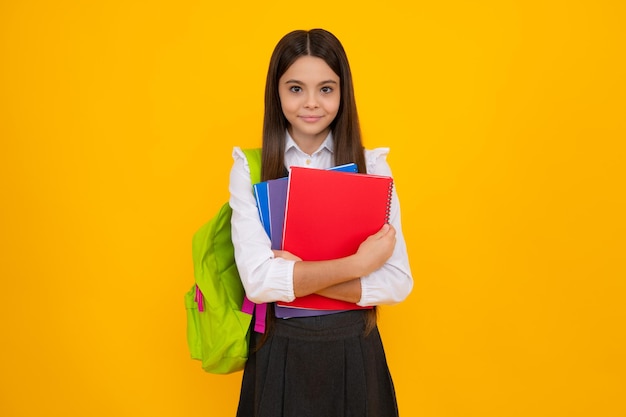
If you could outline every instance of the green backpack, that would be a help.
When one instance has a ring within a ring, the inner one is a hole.
[[[252,311],[242,312],[245,294],[234,259],[234,250],[231,239],[231,221],[232,210],[226,202],[216,215],[199,229],[193,236],[192,249],[195,283],[185,297],[187,316],[187,340],[192,359],[200,360],[205,371],[210,373],[225,374],[242,370],[247,360],[252,315]],[[261,160],[261,149],[244,150],[249,164],[252,184],[260,182]]]

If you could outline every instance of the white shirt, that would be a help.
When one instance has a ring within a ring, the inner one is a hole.
[[[294,300],[293,277],[294,261],[274,257],[271,247],[271,243],[260,221],[250,177],[250,170],[244,153],[238,146],[233,149],[234,162],[230,175],[230,205],[233,211],[231,222],[232,228],[232,239],[235,251],[235,259],[246,294],[251,301],[258,303],[281,301],[290,302]],[[405,299],[412,290],[413,284],[406,248],[401,226],[399,201],[394,186],[390,214],[390,222],[396,230],[396,244],[392,255],[380,269],[361,279],[362,296],[357,305],[366,306],[397,303]],[[331,133],[315,153],[309,155],[304,153],[287,133],[285,152],[285,163],[286,167],[299,166],[326,169],[333,166],[333,139]],[[391,171],[386,158],[390,148],[378,148],[365,151],[366,169],[371,174],[391,176]]]

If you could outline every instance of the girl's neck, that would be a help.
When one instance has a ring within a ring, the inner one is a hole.
[[[291,137],[301,150],[306,154],[311,155],[318,150],[321,145],[327,137],[330,131],[330,129],[315,135],[298,135],[298,137],[295,137],[291,129],[292,128],[288,128],[289,133]]]

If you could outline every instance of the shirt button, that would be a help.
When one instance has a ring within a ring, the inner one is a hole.
[[[311,159],[308,159],[304,162],[308,165],[312,164],[311,163]]]

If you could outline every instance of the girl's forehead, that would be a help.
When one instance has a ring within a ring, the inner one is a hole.
[[[339,77],[322,58],[310,56],[302,56],[295,60],[291,66],[287,68],[281,79],[290,79],[292,78],[304,81],[305,79],[312,80],[318,79],[318,78],[338,81]]]

